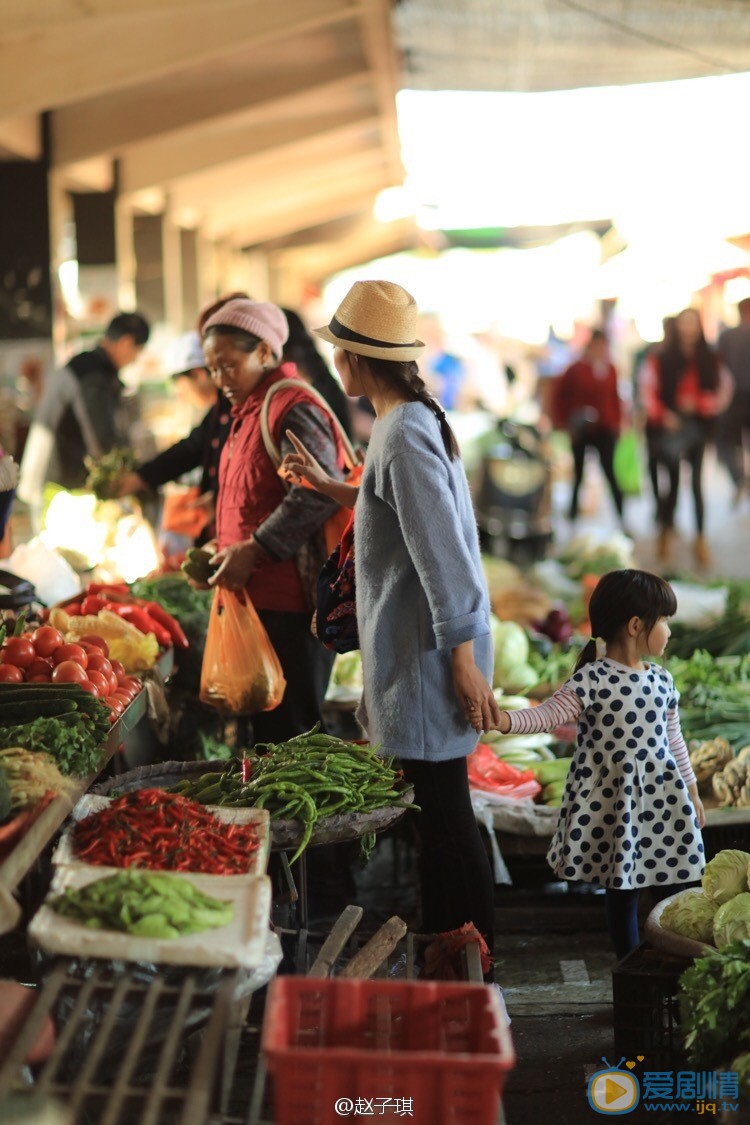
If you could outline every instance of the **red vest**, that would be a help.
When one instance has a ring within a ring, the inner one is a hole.
[[[287,491],[265,449],[260,421],[262,407],[269,388],[279,380],[293,378],[300,386],[281,390],[270,399],[269,426],[275,443],[279,446],[286,414],[292,407],[302,403],[310,403],[320,409],[296,371],[295,364],[284,364],[262,381],[243,404],[232,409],[232,425],[221,455],[219,474],[219,490],[216,526],[219,550],[249,537],[283,501]],[[256,609],[306,613],[309,608],[294,556],[286,561],[263,561],[254,571],[246,588]],[[343,453],[338,433],[330,425],[340,461]]]

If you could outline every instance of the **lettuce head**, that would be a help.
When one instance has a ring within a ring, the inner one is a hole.
[[[750,869],[750,853],[736,849],[725,849],[716,855],[707,865],[702,877],[702,885],[705,896],[718,905],[723,905],[736,896],[748,890],[748,873]]]
[[[746,892],[737,895],[718,908],[714,917],[713,926],[713,935],[716,946],[720,949],[733,942],[745,939],[750,939],[750,893]]]
[[[660,921],[662,928],[681,936],[705,943],[712,943],[714,917],[718,907],[699,891],[690,891],[682,894],[667,905],[661,914]]]

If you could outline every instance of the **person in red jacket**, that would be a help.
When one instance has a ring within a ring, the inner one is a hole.
[[[268,399],[268,425],[271,440],[283,456],[295,451],[287,432],[294,434],[335,477],[343,477],[343,447],[329,412],[318,403],[292,364],[279,363],[289,331],[283,311],[273,304],[237,298],[224,304],[203,324],[204,350],[209,371],[231,405],[232,424],[221,455],[216,523],[215,573],[209,584],[233,590],[246,590],[279,658],[288,685],[280,707],[253,717],[253,733],[257,742],[281,742],[310,729],[318,722],[334,656],[311,635],[312,585],[326,556],[322,527],[337,509],[337,503],[301,486],[289,487],[280,477],[263,440],[262,413],[266,397],[276,382],[291,381]]]
[[[642,394],[649,429],[654,436],[655,457],[669,472],[669,489],[658,498],[659,539],[658,552],[662,562],[669,559],[680,480],[680,468],[683,460],[690,466],[697,533],[693,548],[696,560],[703,567],[711,561],[704,533],[704,505],[702,485],[702,468],[706,446],[712,438],[717,416],[727,407],[733,392],[733,379],[705,339],[699,312],[689,307],[676,316],[673,336],[662,350],[649,358],[643,373]]]
[[[569,516],[574,521],[578,514],[578,500],[587,449],[594,448],[598,454],[602,469],[609,485],[618,515],[622,519],[623,509],[623,496],[616,480],[613,467],[614,451],[621,424],[621,407],[616,370],[610,360],[606,335],[600,330],[594,330],[582,357],[574,363],[555,381],[552,398],[553,422],[557,428],[567,430],[570,437],[574,462],[574,479]]]

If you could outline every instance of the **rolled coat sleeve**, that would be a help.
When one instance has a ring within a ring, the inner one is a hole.
[[[486,589],[477,572],[461,523],[447,467],[439,457],[429,452],[404,454],[391,458],[384,484],[384,498],[397,515],[407,549],[427,599],[438,650],[450,650],[463,643],[490,634]]]

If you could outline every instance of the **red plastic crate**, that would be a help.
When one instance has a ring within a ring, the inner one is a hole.
[[[350,1106],[374,1101],[372,1116],[424,1125],[495,1125],[505,1077],[516,1061],[512,1041],[495,989],[491,986],[428,982],[370,981],[281,977],[274,980],[267,996],[262,1042],[268,1068],[274,1079],[275,1125],[339,1125],[346,1116],[361,1119]],[[411,1099],[412,1114],[399,1113],[404,1101]],[[390,1102],[381,1113],[382,1102]]]

